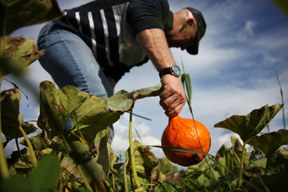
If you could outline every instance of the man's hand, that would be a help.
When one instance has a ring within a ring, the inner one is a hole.
[[[186,102],[186,98],[185,95],[180,78],[178,78],[172,75],[163,75],[161,79],[163,90],[160,95],[160,104],[163,108],[165,110],[165,114],[169,117],[173,117],[179,114],[184,106]]]

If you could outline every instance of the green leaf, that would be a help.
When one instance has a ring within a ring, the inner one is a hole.
[[[160,182],[161,183],[165,181],[167,176],[171,176],[172,175],[176,172],[177,172],[178,168],[171,163],[168,159],[164,157],[164,158],[159,159],[159,164],[155,167],[153,169],[151,173],[151,179],[154,181]]]
[[[2,124],[2,131],[8,141],[12,139],[17,138],[23,137],[23,136],[19,130],[19,126],[22,126],[27,135],[28,134],[35,132],[37,128],[34,125],[27,122],[22,122],[22,114],[19,114],[19,108],[20,104],[21,96],[19,89],[13,88],[14,89],[6,90],[1,92],[1,106],[2,114],[1,112]]]
[[[244,164],[248,164],[249,163],[250,153],[246,151],[246,150],[245,148],[243,152],[243,145],[237,137],[233,136],[231,138],[232,147],[231,148],[231,152],[233,156],[234,157],[236,162],[238,165],[239,167],[240,163],[240,158],[242,155],[243,153],[243,160]]]
[[[230,148],[228,148],[224,145],[220,148],[216,154],[216,159],[218,166],[214,169],[218,170],[220,174],[224,175],[233,173],[238,171],[240,163],[240,159],[243,152],[244,157],[243,155],[244,164],[248,164],[249,162],[250,152],[249,154],[246,150],[242,151],[243,150],[243,146],[240,142],[236,137],[231,137],[232,147]],[[233,179],[234,181],[234,178],[230,178]]]
[[[33,39],[26,39],[22,37],[11,37],[7,36],[2,38],[0,36],[0,79],[2,80],[5,75],[12,73],[16,75],[21,75],[25,72],[26,72],[27,67],[45,53],[43,52],[45,51],[39,51],[37,45]]]
[[[132,98],[130,98],[130,94],[127,91],[123,90],[116,93],[116,94],[108,98],[107,99],[107,104],[108,108],[112,111],[125,112],[129,111],[132,107],[134,103],[133,102]]]
[[[153,154],[150,147],[145,145],[142,145],[138,146],[138,149],[140,153],[143,160],[143,165],[146,171],[146,173],[150,173],[147,175],[150,175],[153,168],[158,165],[159,161],[157,157]]]
[[[230,117],[223,121],[219,122],[218,123],[213,126],[217,128],[221,127],[232,131],[238,134],[241,138],[246,143],[263,130],[274,117],[279,111],[282,107],[284,105],[280,104],[270,106],[266,105],[259,109],[256,109],[251,112],[247,115],[246,116],[238,115],[234,115]]]
[[[185,90],[187,100],[190,105],[191,105],[192,93],[192,89],[190,75],[188,74],[184,74],[186,73],[182,74],[181,79],[183,86]]]
[[[22,192],[30,192],[49,191],[53,189],[53,188],[56,184],[58,176],[58,174],[60,170],[60,164],[58,160],[55,156],[49,155],[40,160],[38,165],[32,173],[26,177],[21,176],[23,175],[18,175],[18,174],[13,176],[9,179],[4,181],[2,181],[1,185],[2,191],[9,192],[21,191]]]
[[[14,88],[15,89],[6,90],[2,92],[1,93],[1,108],[2,114],[1,112],[2,124],[2,130],[8,141],[9,140],[14,138],[18,138],[21,134],[19,130],[20,123],[18,119],[19,113],[19,104],[21,99],[21,95],[18,89]]]
[[[41,23],[60,17],[62,14],[61,10],[60,10],[56,0],[44,0],[46,1],[32,0],[19,1],[11,0],[4,0],[0,1],[0,5],[1,15],[0,19],[1,29],[1,35],[7,35],[11,33],[15,30],[25,26],[30,25]]]
[[[134,150],[132,155],[134,156],[134,160],[137,173],[138,176],[144,178],[146,177],[145,169],[144,164],[144,160],[142,156],[140,150],[139,152],[139,147],[143,146],[141,142],[137,140],[134,140],[132,144],[133,146],[133,150]],[[125,155],[126,159],[130,161],[129,156],[130,150],[128,149],[132,146],[130,146],[125,153]]]
[[[157,96],[161,93],[162,89],[162,86],[160,85],[155,85],[155,86],[144,88],[137,90],[131,92],[130,95],[131,93],[131,97],[135,102],[138,99],[140,99],[153,96]]]
[[[55,130],[59,132],[63,131],[62,129],[66,123],[69,117],[69,112],[67,108],[68,108],[70,102],[67,96],[60,90],[56,89],[55,84],[52,83],[47,81],[45,81],[40,84],[40,115],[37,122],[38,126],[42,129],[53,128],[53,130]],[[74,97],[77,98],[79,97]]]
[[[238,160],[236,156],[235,158],[235,154],[232,153],[230,148],[227,148],[223,145],[219,150],[216,155],[217,164],[216,165],[215,170],[218,170],[221,175],[229,175],[231,171],[232,172],[234,171],[236,172],[238,168]],[[233,179],[232,177],[231,179]]]
[[[282,129],[275,132],[267,133],[260,136],[257,136],[252,139],[249,143],[251,145],[261,151],[268,156],[272,155],[280,146],[288,144],[288,131],[283,129]]]
[[[119,159],[114,152],[111,147],[111,146],[110,142],[107,143],[108,147],[109,158],[110,166],[110,170],[112,173],[117,175],[117,173],[123,165],[125,163],[118,162]]]
[[[22,127],[26,133],[27,134],[33,133],[37,128],[33,125],[27,122],[22,123],[22,118],[23,118],[21,114],[19,114],[19,109],[21,97],[20,91],[15,88],[13,89],[6,90],[1,92],[1,108],[2,114],[1,112],[2,124],[2,131],[8,141],[15,138],[23,137],[19,129],[19,126],[23,126]]]

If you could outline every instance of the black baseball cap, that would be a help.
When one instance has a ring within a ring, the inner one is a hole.
[[[193,15],[197,22],[197,31],[195,39],[193,45],[187,48],[186,49],[189,54],[196,55],[198,54],[199,44],[199,43],[201,39],[204,35],[206,30],[206,23],[204,18],[201,12],[198,10],[191,7],[186,7]]]

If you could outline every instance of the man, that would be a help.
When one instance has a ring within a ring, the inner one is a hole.
[[[66,85],[73,85],[82,90],[101,97],[110,97],[113,93],[113,88],[120,78],[133,67],[141,65],[145,63],[150,59],[153,63],[158,71],[164,89],[160,95],[160,103],[168,117],[173,117],[180,113],[186,101],[180,78],[180,70],[177,66],[170,51],[169,47],[178,47],[194,55],[198,53],[199,41],[204,36],[206,28],[206,24],[201,12],[192,8],[185,8],[173,13],[169,9],[168,0],[113,0],[111,1],[94,1],[76,8],[66,11],[64,17],[47,25],[41,30],[38,41],[39,49],[45,49],[45,55],[39,60],[44,69],[46,69],[60,88]]]

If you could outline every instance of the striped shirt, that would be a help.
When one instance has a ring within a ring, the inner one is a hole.
[[[134,66],[139,66],[148,61],[146,54],[136,40],[135,35],[143,30],[151,28],[159,28],[165,31],[172,29],[171,24],[173,20],[172,12],[169,10],[169,6],[167,0],[110,0],[106,4],[104,0],[93,1],[79,7],[68,10],[65,10],[65,15],[59,20],[55,22],[61,26],[61,27],[74,33],[80,36],[91,49],[98,63],[103,69],[104,73],[108,76],[114,78],[115,82],[119,80],[125,72],[129,72],[130,68]]]

